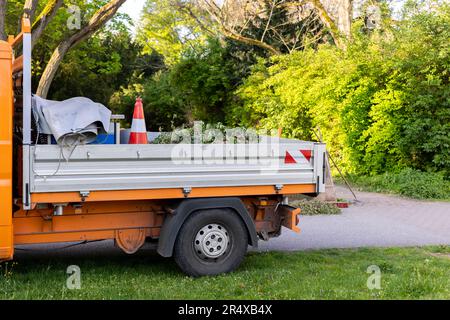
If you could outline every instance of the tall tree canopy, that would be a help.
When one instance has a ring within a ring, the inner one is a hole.
[[[47,50],[53,51],[46,63],[45,67],[39,66],[42,70],[40,77],[39,84],[36,90],[37,94],[45,98],[48,94],[50,87],[62,60],[69,50],[84,40],[90,37],[102,28],[116,13],[119,8],[127,0],[112,0],[108,1],[100,0],[87,1],[77,0],[71,2],[63,0],[51,0],[47,1],[31,0],[20,1],[14,0],[1,0],[0,5],[0,37],[5,38],[6,33],[16,33],[14,29],[14,25],[20,26],[20,21],[23,15],[32,21],[32,42],[33,48],[43,37],[50,41],[53,47],[45,46]],[[67,10],[61,10],[70,4],[77,6],[81,19],[79,28],[71,30],[67,27],[70,14]],[[58,26],[50,32],[45,33],[46,30],[53,21],[58,21]],[[8,7],[7,11],[3,10]]]

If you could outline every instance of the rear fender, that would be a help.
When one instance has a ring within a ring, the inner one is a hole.
[[[249,243],[252,246],[257,247],[258,240],[255,225],[247,210],[239,198],[232,197],[228,198],[212,198],[188,199],[181,202],[172,214],[168,215],[165,220],[162,227],[157,250],[160,255],[164,257],[172,257],[174,246],[178,233],[186,219],[195,211],[215,209],[231,209],[239,215],[247,228]]]

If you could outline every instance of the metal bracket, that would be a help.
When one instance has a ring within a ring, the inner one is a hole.
[[[278,184],[274,186],[275,190],[277,194],[282,190],[284,186],[282,184]]]
[[[260,233],[260,237],[265,241],[269,241],[270,237],[267,231],[266,230],[262,230]]]
[[[187,198],[191,192],[192,190],[192,188],[190,187],[183,187],[183,193],[185,198]]]
[[[86,198],[89,197],[90,193],[90,191],[80,191],[79,194],[80,192],[81,201],[84,202],[85,202]]]

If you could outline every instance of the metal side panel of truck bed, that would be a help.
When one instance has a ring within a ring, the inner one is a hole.
[[[318,192],[322,192],[324,176],[323,164],[325,149],[323,144],[308,142],[282,141],[275,143],[243,144],[209,144],[121,145],[79,145],[73,151],[56,145],[37,145],[30,148],[30,193],[44,193],[152,189],[175,188],[255,186],[267,185],[280,186],[295,184],[315,184]]]

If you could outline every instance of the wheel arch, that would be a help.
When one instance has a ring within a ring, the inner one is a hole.
[[[244,205],[240,199],[235,197],[231,197],[229,198],[213,198],[187,199],[181,202],[174,211],[173,213],[166,217],[161,230],[157,251],[162,257],[171,257],[173,253],[174,245],[179,232],[183,224],[190,215],[195,212],[200,210],[221,209],[230,209],[237,213],[237,214],[243,221],[248,233],[248,244],[254,247],[257,247],[258,239],[255,226],[253,221]]]

